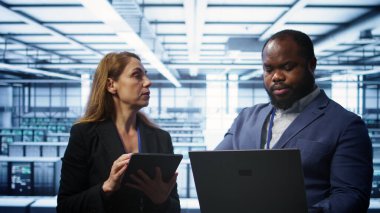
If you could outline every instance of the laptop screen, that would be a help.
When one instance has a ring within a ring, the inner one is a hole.
[[[190,151],[189,155],[201,211],[206,213],[213,212],[233,212],[237,213],[254,212],[263,212],[267,213],[276,212],[307,212],[307,206],[300,155],[299,150],[284,149],[280,150],[247,150],[225,151]]]

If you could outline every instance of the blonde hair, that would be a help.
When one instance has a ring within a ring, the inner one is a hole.
[[[122,73],[124,69],[128,64],[132,58],[139,59],[137,60],[141,61],[140,57],[136,54],[124,51],[126,52],[113,52],[109,53],[103,57],[98,66],[95,73],[87,106],[85,112],[84,116],[79,119],[76,123],[96,122],[101,121],[112,118],[115,118],[115,108],[112,96],[107,90],[107,79],[110,78],[116,81]],[[152,127],[157,127],[153,122],[148,119],[146,115],[139,111],[137,114],[137,118],[142,122]]]

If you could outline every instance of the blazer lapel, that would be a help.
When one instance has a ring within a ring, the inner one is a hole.
[[[140,121],[138,121],[138,125],[140,136],[141,148],[142,149],[138,151],[144,153],[144,152],[148,153],[157,152],[158,147],[157,146],[157,138],[156,138],[153,130]]]
[[[284,148],[288,142],[302,130],[315,120],[317,119],[324,114],[324,110],[326,107],[328,103],[328,98],[322,89],[321,94],[320,94],[312,101],[288,127],[273,148],[273,149]]]
[[[125,154],[125,150],[117,131],[116,127],[111,119],[108,119],[108,120],[101,122],[98,126],[96,130],[98,134],[99,138],[99,141],[103,146],[109,155],[112,162],[117,159],[120,155]]]
[[[258,126],[257,127],[253,127],[253,129],[261,130],[260,134],[255,134],[254,136],[255,140],[255,149],[261,149],[261,145],[263,136],[262,134],[268,131],[263,131],[264,129],[262,128],[266,128],[264,125],[266,120],[268,117],[273,107],[271,104],[268,104],[258,115],[257,122]],[[253,133],[256,131],[250,131]]]

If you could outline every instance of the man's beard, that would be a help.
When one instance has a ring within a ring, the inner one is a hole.
[[[291,86],[283,83],[279,83],[282,87],[291,89],[290,90],[290,96],[284,99],[276,99],[274,95],[272,94],[273,90],[273,85],[269,88],[264,87],[270,99],[272,105],[280,109],[287,109],[291,107],[294,103],[307,95],[314,89],[315,85],[315,79],[313,75],[310,71],[306,70],[305,69],[304,75],[304,79],[300,84]]]

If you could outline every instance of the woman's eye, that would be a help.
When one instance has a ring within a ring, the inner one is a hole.
[[[137,79],[142,79],[142,75],[141,74],[137,74],[133,76]]]

